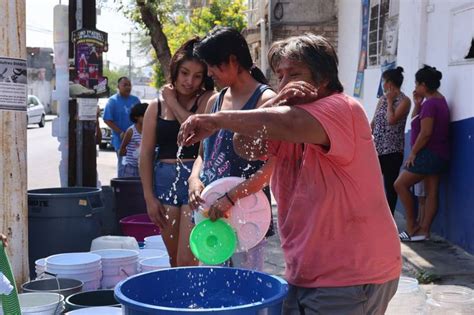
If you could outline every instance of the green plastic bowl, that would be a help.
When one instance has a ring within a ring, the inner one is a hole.
[[[194,227],[190,235],[190,247],[192,252],[198,260],[208,265],[215,265],[222,264],[232,256],[235,251],[237,242],[237,237],[232,227],[224,221],[220,219],[213,222],[209,219],[204,220]]]

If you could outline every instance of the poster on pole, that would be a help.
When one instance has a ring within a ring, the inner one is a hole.
[[[97,109],[98,99],[94,98],[79,98],[77,99],[78,109],[78,120],[83,121],[95,121],[97,118]]]
[[[7,110],[26,111],[27,99],[27,64],[26,60],[13,58],[3,57],[0,56],[0,109]]]
[[[362,20],[361,37],[360,52],[358,65],[353,95],[360,98],[362,94],[362,90],[364,78],[364,73],[366,68],[367,60],[367,54],[368,34],[369,12],[369,0],[362,0]]]
[[[108,91],[107,78],[103,76],[103,52],[108,51],[107,33],[98,30],[86,29],[81,29],[73,32],[72,37],[74,44],[74,49],[75,55],[74,59],[75,63],[74,73],[72,76],[75,86],[71,88],[72,96],[96,98],[104,97],[108,97]]]

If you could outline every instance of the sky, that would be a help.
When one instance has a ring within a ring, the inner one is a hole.
[[[116,68],[121,65],[128,66],[128,58],[126,52],[128,48],[128,36],[121,35],[124,33],[134,31],[132,23],[124,17],[122,13],[118,12],[113,1],[108,1],[107,7],[101,9],[101,14],[97,16],[97,29],[101,30],[108,33],[109,51],[104,55],[105,59],[110,61],[111,67]],[[68,5],[68,0],[26,0],[26,7],[27,47],[53,47],[53,12],[54,6],[60,3]],[[135,66],[141,66],[147,62],[142,58],[136,58],[133,51],[134,49],[132,43],[132,53],[133,61]]]

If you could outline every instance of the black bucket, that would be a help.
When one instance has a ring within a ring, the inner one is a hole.
[[[114,191],[115,200],[117,213],[117,222],[123,218],[131,215],[140,214],[146,213],[146,205],[143,193],[143,190],[140,178],[138,177],[125,177],[123,178],[115,178],[111,180],[111,185]]]
[[[34,262],[38,259],[47,257],[54,254],[69,252],[80,252],[89,251],[92,240],[102,235],[102,222],[101,217],[104,209],[101,197],[101,189],[84,187],[71,188],[53,188],[28,190],[28,230],[30,273],[30,278],[34,278],[35,273]]]
[[[114,294],[114,290],[99,290],[95,291],[81,292],[69,296],[66,300],[66,310],[69,311],[84,308],[102,306],[114,306],[121,307],[120,303],[115,299]]]
[[[40,279],[24,283],[21,288],[24,293],[37,292],[49,292],[62,294],[65,298],[71,295],[82,291],[83,283],[82,281],[76,279],[60,278],[46,278],[44,279]]]

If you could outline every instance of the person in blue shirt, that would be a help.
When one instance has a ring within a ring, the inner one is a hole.
[[[118,177],[122,177],[123,169],[122,158],[119,154],[122,140],[126,130],[132,125],[132,121],[130,119],[130,113],[132,106],[140,102],[139,98],[131,94],[132,85],[128,77],[120,77],[118,80],[118,93],[117,93],[110,97],[106,105],[103,118],[104,122],[112,129],[112,145],[117,153],[118,161],[117,167]]]

